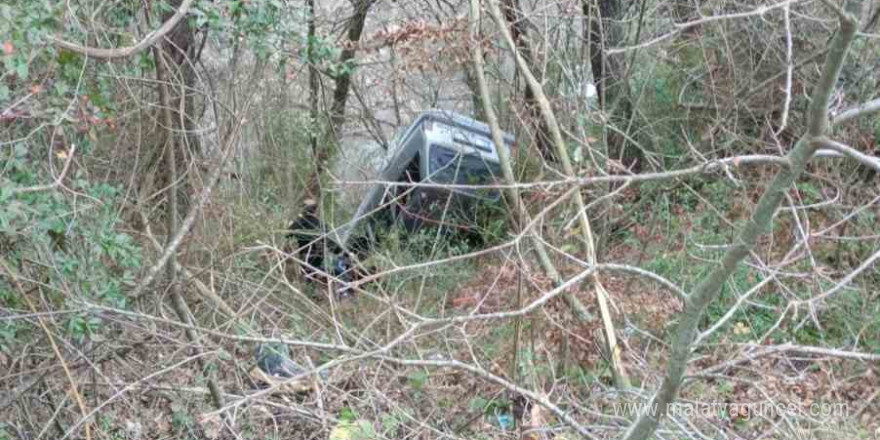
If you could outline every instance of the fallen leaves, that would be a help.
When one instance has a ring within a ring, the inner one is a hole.
[[[742,322],[736,322],[734,326],[733,331],[735,335],[745,335],[750,333],[750,329],[748,325],[747,325]]]
[[[199,423],[202,429],[205,438],[212,440],[219,438],[222,431],[223,424],[220,416],[216,414],[209,415],[204,415],[199,418]]]
[[[280,393],[287,393],[294,394],[302,392],[307,392],[312,390],[314,386],[313,381],[307,378],[294,380],[283,378],[278,378],[268,375],[258,368],[254,366],[249,373],[250,377],[259,382],[261,382],[270,387],[272,387]]]
[[[375,434],[373,428],[372,423],[366,420],[356,420],[354,421],[342,420],[335,426],[332,429],[329,436],[329,440],[366,440],[374,438]]]
[[[543,438],[540,428],[547,427],[549,420],[545,408],[540,405],[532,405],[530,411],[529,417],[530,415],[529,425],[533,430],[524,436],[530,440],[538,440]]]

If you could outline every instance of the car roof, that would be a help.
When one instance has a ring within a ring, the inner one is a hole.
[[[410,133],[426,121],[432,120],[450,125],[466,130],[479,133],[491,139],[492,138],[491,129],[487,124],[451,110],[431,109],[422,112],[409,127],[406,133],[401,139],[406,139]],[[515,140],[514,136],[506,132],[502,132],[502,137],[505,143],[509,144],[513,144]]]

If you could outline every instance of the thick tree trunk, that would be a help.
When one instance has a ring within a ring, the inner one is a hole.
[[[334,91],[330,111],[329,126],[326,134],[314,152],[313,159],[313,172],[305,192],[312,197],[319,198],[322,174],[329,164],[334,149],[341,135],[345,119],[345,112],[348,98],[351,87],[352,73],[351,69],[343,68],[334,78]],[[336,65],[342,67],[346,66],[354,59],[370,8],[377,0],[353,0],[354,13],[349,21],[346,41]]]
[[[164,150],[169,145],[180,145],[176,155],[177,175],[184,175],[184,171],[193,161],[193,156],[201,154],[201,150],[196,132],[196,114],[195,95],[189,92],[196,89],[195,61],[200,47],[196,44],[195,31],[187,19],[179,21],[168,33],[159,45],[154,46],[154,57],[157,64],[157,74],[161,72],[163,77],[157,79],[160,85],[158,90],[163,112],[167,111],[171,119],[159,118],[165,126],[165,138],[157,143],[151,159],[146,162],[149,168],[148,175],[154,175],[155,179],[146,179],[142,188],[143,195],[148,196],[158,188],[175,188],[179,211],[187,211],[189,204],[189,196],[191,188],[186,179],[177,183],[164,161]],[[162,22],[168,21],[181,5],[182,0],[171,0],[171,10],[162,15]]]
[[[522,15],[518,0],[504,0],[501,4],[505,19],[509,25],[511,35],[519,52],[532,72],[539,72],[535,63],[535,57],[533,51],[528,42],[526,25]],[[530,122],[534,132],[534,139],[539,152],[545,160],[553,162],[557,161],[548,128],[541,115],[539,106],[534,93],[528,86],[524,84],[523,96]]]
[[[188,153],[197,154],[201,153],[197,137],[193,135],[196,120],[195,95],[188,92],[196,89],[195,85],[196,79],[195,66],[200,49],[200,45],[196,44],[196,29],[192,27],[189,20],[181,20],[169,33],[160,46],[170,64],[166,76],[174,85],[170,88],[169,93],[172,115],[178,127],[185,136],[183,140],[186,142]],[[174,8],[163,15],[162,20],[167,21],[175,12],[182,0],[172,0],[170,5]]]
[[[357,46],[362,35],[368,13],[375,0],[353,0],[354,13],[349,22],[347,35],[346,46],[343,50],[338,61],[339,66],[343,66],[352,61],[357,51]],[[335,85],[331,110],[331,129],[338,135],[341,129],[345,119],[345,111],[351,84],[352,71],[344,70],[335,78]]]
[[[620,130],[625,130],[632,116],[632,107],[628,86],[624,77],[625,66],[620,58],[608,56],[605,47],[620,46],[623,42],[623,34],[619,24],[622,13],[621,0],[583,0],[582,7],[584,16],[589,21],[585,29],[585,38],[590,44],[590,63],[600,107]],[[624,136],[615,130],[608,130],[605,140],[609,158],[617,161],[636,174],[641,170],[642,154],[635,146],[628,145]],[[619,171],[612,168],[610,172]]]

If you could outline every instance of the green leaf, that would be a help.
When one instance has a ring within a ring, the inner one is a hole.
[[[412,372],[407,375],[408,380],[408,384],[413,388],[417,390],[421,390],[424,386],[429,376],[427,372],[423,370],[418,370]]]
[[[357,416],[355,412],[349,407],[344,407],[340,409],[338,418],[342,421],[347,421],[351,422],[356,420]]]
[[[488,403],[486,399],[478,396],[471,399],[468,403],[468,409],[471,411],[477,411],[482,412],[485,407],[486,407]]]
[[[15,158],[20,159],[26,157],[28,150],[27,146],[23,143],[17,143],[13,148],[13,153]]]
[[[241,2],[236,0],[237,1],[233,1],[228,4],[228,8],[230,15],[234,15],[233,16],[237,14],[241,8]]]
[[[19,79],[23,80],[28,77],[28,64],[26,60],[19,58],[19,59],[15,66],[15,72]]]

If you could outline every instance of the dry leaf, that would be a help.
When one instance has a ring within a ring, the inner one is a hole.
[[[544,426],[547,422],[546,417],[544,413],[545,409],[540,405],[535,404],[531,406],[530,415],[530,423],[532,428],[539,428]]]
[[[715,131],[711,128],[710,128],[706,130],[701,134],[700,140],[705,143],[705,142],[709,142],[712,138],[714,134],[713,131]]]
[[[9,41],[5,41],[3,44],[3,51],[4,55],[10,55],[14,52],[14,48],[13,44]]]
[[[283,393],[294,394],[302,392],[307,392],[313,390],[314,386],[313,382],[307,378],[294,380],[283,378],[278,378],[268,375],[257,367],[255,367],[250,370],[249,375],[254,379],[274,388],[279,393]]]
[[[202,428],[205,437],[212,440],[219,438],[222,430],[222,424],[219,415],[204,415],[199,418],[199,422]]]
[[[163,414],[157,414],[153,419],[153,424],[158,432],[162,433],[166,433],[171,429],[171,425],[169,421],[170,417],[168,417]]]
[[[342,420],[335,426],[332,429],[329,436],[329,440],[372,440],[374,437],[372,423],[366,420],[357,420],[353,421]]]

